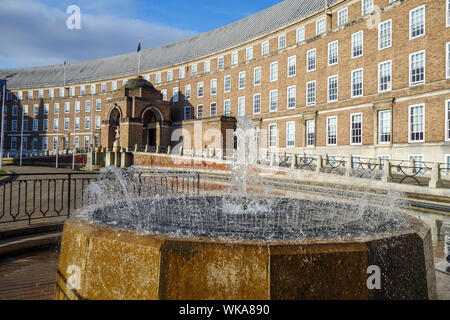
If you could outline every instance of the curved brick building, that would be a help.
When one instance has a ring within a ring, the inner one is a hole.
[[[233,140],[226,137],[225,132],[234,128],[237,115],[249,115],[261,134],[259,138],[260,148],[312,154],[351,155],[362,157],[450,163],[450,0],[286,0],[273,7],[226,26],[177,43],[142,51],[141,78],[137,78],[137,53],[70,64],[53,66],[0,70],[0,79],[7,79],[9,92],[7,96],[5,150],[13,155],[20,151],[20,136],[24,137],[23,148],[29,150],[46,150],[87,148],[92,144],[106,148],[112,148],[116,127],[120,126],[121,146],[127,148],[150,146],[174,146],[181,142],[186,149],[204,147],[233,148]],[[216,132],[222,133],[222,139],[218,139]]]

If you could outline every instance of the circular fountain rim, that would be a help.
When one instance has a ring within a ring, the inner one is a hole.
[[[161,240],[184,242],[217,243],[235,244],[266,245],[313,244],[311,243],[321,244],[341,242],[346,243],[354,242],[355,243],[364,242],[370,240],[376,240],[398,236],[408,233],[416,232],[420,229],[428,229],[422,221],[406,213],[404,209],[397,208],[392,212],[399,217],[403,218],[406,223],[397,230],[381,231],[365,235],[353,236],[322,237],[312,237],[289,239],[261,239],[217,237],[213,236],[209,237],[193,235],[175,235],[168,233],[162,233],[146,230],[118,225],[113,225],[92,216],[83,216],[70,219],[80,219],[85,221],[102,229],[121,232]],[[159,196],[158,200],[180,199],[219,198],[223,199],[223,196],[197,196],[181,197]],[[313,200],[282,197],[269,197],[273,199],[292,201],[292,200],[314,202]],[[92,213],[101,208],[106,209],[112,206],[112,204],[107,206],[92,206],[86,209]],[[150,198],[143,198],[135,200],[138,202],[151,200]],[[116,204],[126,204],[128,201],[118,201],[113,203]],[[241,198],[236,196],[225,196],[231,198]],[[321,202],[333,202],[331,201],[321,200]],[[263,197],[251,197],[264,199]]]

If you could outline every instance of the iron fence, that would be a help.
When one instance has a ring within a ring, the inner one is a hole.
[[[100,173],[82,172],[72,172],[70,173],[41,173],[19,174],[7,174],[2,176],[3,180],[0,183],[0,225],[21,223],[30,225],[35,222],[46,220],[63,220],[69,217],[78,209],[89,202],[85,193],[88,185],[99,178]],[[145,185],[154,189],[156,194],[175,194],[200,195],[200,174],[196,173],[156,171],[143,171],[136,173],[136,195],[140,195],[139,186]],[[102,175],[102,179],[115,179],[111,174],[110,178],[107,174]]]

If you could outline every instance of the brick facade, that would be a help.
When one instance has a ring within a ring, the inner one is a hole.
[[[34,88],[34,96],[32,100],[26,98],[28,89],[13,89],[14,97],[22,90],[23,100],[8,102],[8,130],[13,119],[18,119],[18,133],[7,132],[9,138],[20,133],[20,109],[17,118],[11,115],[11,105],[29,105],[29,125],[31,130],[33,104],[39,104],[41,109],[38,117],[41,127],[44,117],[49,119],[49,132],[27,132],[30,138],[46,135],[51,150],[51,139],[56,133],[53,129],[54,103],[60,103],[60,118],[70,117],[70,130],[61,130],[60,135],[73,132],[74,102],[81,101],[80,124],[84,129],[84,118],[91,114],[84,112],[84,101],[91,99],[90,84],[97,85],[93,100],[101,99],[101,109],[93,114],[101,117],[102,128],[93,130],[93,136],[101,136],[100,143],[103,147],[110,147],[113,130],[107,129],[112,109],[119,105],[122,113],[121,126],[122,147],[132,148],[135,144],[145,145],[141,110],[152,105],[159,110],[170,104],[170,113],[164,121],[157,119],[158,125],[167,129],[156,137],[161,145],[175,145],[180,139],[169,139],[175,129],[183,128],[189,132],[190,144],[183,137],[185,148],[201,146],[221,147],[203,135],[211,128],[224,132],[234,128],[235,122],[224,116],[224,100],[230,100],[232,118],[238,116],[238,99],[245,96],[245,111],[263,131],[268,129],[270,124],[277,124],[277,147],[283,150],[318,154],[345,155],[351,154],[366,157],[389,156],[393,159],[407,159],[411,155],[424,155],[424,161],[446,162],[450,152],[450,136],[446,125],[450,96],[450,81],[447,72],[448,57],[447,48],[450,44],[450,28],[447,24],[448,0],[373,0],[373,13],[362,16],[362,0],[345,0],[294,24],[234,48],[183,64],[141,73],[161,92],[167,92],[167,103],[158,98],[158,103],[139,98],[140,94],[120,94],[112,90],[112,82],[116,80],[118,89],[122,87],[122,81],[134,76],[105,80],[105,92],[101,93],[101,83],[85,83],[85,95],[80,95],[80,85],[71,85],[75,90],[75,97],[59,98],[59,88],[55,88],[55,98],[50,99],[48,88]],[[424,139],[419,142],[411,141],[410,107],[414,105],[424,105]],[[425,69],[424,83],[415,86],[410,83],[410,55],[424,50]],[[410,39],[410,12],[422,6],[425,11],[424,35]],[[391,60],[391,90],[379,93],[379,63]],[[380,144],[380,111],[390,110],[390,141]],[[362,114],[362,143],[351,144],[351,115]],[[391,45],[384,49],[379,49],[379,24],[391,20]],[[352,70],[363,69],[362,97],[352,97]],[[327,145],[327,118],[337,116],[337,142],[335,146]],[[363,31],[363,56],[352,57],[352,34]],[[328,101],[328,77],[338,75],[337,101]],[[306,120],[315,120],[315,146],[306,146]],[[306,83],[316,81],[315,105],[306,106]],[[295,141],[292,147],[286,146],[286,122],[295,121]],[[338,63],[328,65],[328,44],[338,41]],[[313,71],[307,72],[307,52],[316,48],[316,66]],[[273,113],[269,109],[269,95],[272,90],[278,90],[278,107]],[[292,86],[296,88],[295,107],[287,109],[287,89]],[[316,36],[316,21],[322,18],[326,20],[326,32]],[[348,9],[348,22],[338,27],[338,11]],[[261,94],[260,113],[253,113],[253,99],[255,94]],[[270,81],[270,69],[273,62],[278,62],[278,76],[276,81]],[[202,127],[201,142],[194,141],[194,126],[201,121]],[[288,77],[288,59],[295,56],[295,76]],[[254,85],[254,69],[261,67],[261,84]],[[296,35],[299,27],[305,27],[305,40],[297,42]],[[286,48],[278,49],[278,36],[286,34]],[[262,56],[260,45],[269,40],[269,54]],[[224,93],[224,79],[231,75],[231,90]],[[245,88],[239,89],[239,75],[245,71]],[[261,149],[267,148],[268,135],[261,134]],[[253,47],[253,58],[246,62],[246,50]],[[211,80],[216,80],[218,92],[211,94]],[[64,102],[71,102],[70,114],[64,114]],[[224,57],[224,68],[218,71],[218,57]],[[203,106],[203,119],[196,119],[199,105]],[[210,103],[216,103],[216,115],[210,115]],[[49,115],[43,115],[43,105],[48,103],[50,107]],[[238,51],[238,64],[232,65],[232,55]],[[186,106],[190,107],[191,119],[184,119]],[[91,136],[91,130],[79,130],[80,136]],[[204,61],[210,61],[210,72],[204,72]],[[203,82],[203,97],[198,96],[198,85]],[[44,99],[37,99],[38,89],[44,89]],[[179,89],[178,103],[173,97],[174,87]],[[179,80],[179,68],[184,68],[186,76]],[[173,71],[173,81],[167,81],[167,71]],[[191,87],[190,99],[186,99],[186,85]],[[192,75],[193,64],[197,65],[197,75]],[[161,74],[161,83],[157,83],[155,74]],[[5,147],[10,149],[10,142],[8,137]],[[65,97],[69,97],[69,89],[65,89]],[[227,147],[227,142],[223,140],[222,147]],[[43,141],[39,138],[39,149]]]

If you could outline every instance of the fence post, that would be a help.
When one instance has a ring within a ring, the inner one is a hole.
[[[291,169],[296,169],[298,162],[297,154],[293,154],[292,162],[291,165]]]
[[[382,182],[388,183],[393,181],[392,172],[392,168],[389,160],[385,160],[384,162],[383,171]]]
[[[320,173],[323,167],[323,158],[320,154],[317,158],[316,173]]]
[[[272,152],[271,155],[270,165],[271,167],[275,165],[275,160],[276,162],[275,156],[276,158],[275,152]]]
[[[442,188],[443,186],[443,184],[441,178],[441,171],[440,164],[438,163],[433,163],[432,168],[431,174],[431,178],[429,183],[429,187],[432,188]]]
[[[346,170],[345,175],[347,176],[351,176],[352,172],[354,168],[353,157],[354,156],[350,155],[348,160],[346,164]]]
[[[197,173],[197,195],[200,195],[200,173]]]
[[[70,172],[68,175],[68,195],[67,199],[68,211],[68,215],[67,213],[68,218],[70,217],[71,201],[71,178],[72,174]]]
[[[415,174],[416,172],[415,159],[413,158],[411,158],[409,162],[409,167],[410,167],[408,171],[410,172],[408,173]]]

